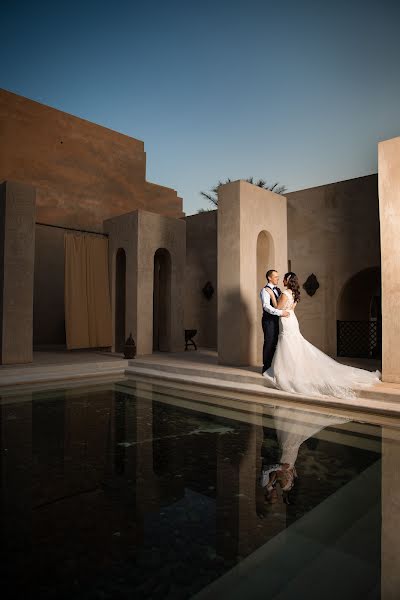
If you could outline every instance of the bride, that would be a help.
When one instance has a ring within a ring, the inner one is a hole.
[[[328,426],[345,424],[351,420],[345,417],[326,414],[312,413],[284,407],[275,407],[273,417],[280,450],[280,458],[278,464],[264,464],[261,471],[260,484],[265,489],[265,495],[268,502],[275,503],[277,499],[276,487],[279,483],[283,495],[283,501],[288,503],[287,493],[294,487],[297,476],[295,465],[301,444]]]
[[[263,373],[267,386],[289,392],[310,395],[324,395],[350,399],[355,396],[354,387],[371,385],[380,381],[380,371],[372,372],[340,364],[322,352],[306,340],[301,334],[295,311],[296,306],[300,299],[300,289],[297,276],[294,272],[289,272],[284,276],[283,283],[286,288],[277,301],[271,296],[271,300],[275,307],[290,312],[289,317],[279,319],[279,335],[278,342],[271,367]]]

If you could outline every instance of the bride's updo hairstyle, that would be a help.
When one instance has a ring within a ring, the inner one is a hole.
[[[287,289],[291,290],[293,294],[294,298],[294,300],[297,304],[300,300],[300,288],[297,275],[293,272],[289,272],[285,274],[284,278],[286,281],[286,285]]]

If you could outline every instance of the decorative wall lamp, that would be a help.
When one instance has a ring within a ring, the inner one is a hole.
[[[309,275],[307,279],[303,285],[303,288],[309,296],[313,296],[316,292],[320,285],[315,274],[313,273]]]
[[[211,299],[214,293],[214,289],[210,281],[208,281],[203,288],[202,291],[205,297],[209,300]]]

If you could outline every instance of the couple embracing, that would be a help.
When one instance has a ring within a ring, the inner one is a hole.
[[[264,336],[262,373],[267,386],[289,392],[307,395],[323,395],[349,399],[355,397],[355,388],[371,385],[380,381],[380,373],[351,367],[340,364],[309,343],[301,334],[295,310],[300,298],[300,288],[297,275],[293,272],[286,273],[283,279],[284,291],[278,289],[279,275],[276,270],[271,269],[266,272],[267,283],[260,293],[263,311],[262,324]]]

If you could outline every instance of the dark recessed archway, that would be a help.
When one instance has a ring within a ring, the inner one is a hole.
[[[116,276],[115,295],[116,293],[115,302],[115,352],[124,352],[125,336],[126,302],[126,258],[125,249],[119,248],[116,255]]]
[[[381,271],[379,267],[371,267],[358,272],[348,280],[347,280],[342,289],[337,302],[337,319],[343,321],[356,321],[369,320],[377,316],[380,312],[376,305],[380,305],[381,289]]]
[[[170,351],[171,343],[171,256],[167,249],[159,248],[154,255],[154,274],[153,297],[153,351]]]
[[[357,273],[344,284],[337,302],[337,356],[372,358],[381,358],[382,342],[381,287],[381,271],[379,267],[371,267]]]

